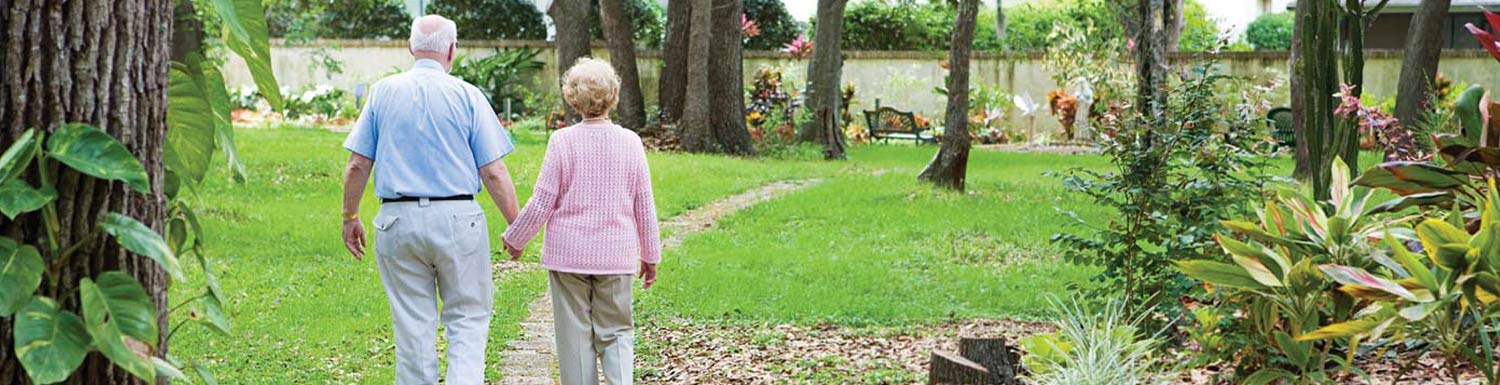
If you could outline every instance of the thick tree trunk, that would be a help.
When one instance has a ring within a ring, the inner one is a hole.
[[[1297,3],[1294,45],[1296,52],[1293,57],[1293,109],[1297,142],[1297,158],[1299,178],[1312,182],[1314,193],[1320,198],[1327,198],[1332,160],[1350,152],[1348,147],[1356,145],[1354,132],[1346,127],[1336,126],[1332,111],[1337,101],[1331,96],[1338,91],[1338,66],[1335,50],[1338,38],[1339,11],[1334,3],[1327,1],[1303,1]]]
[[[117,138],[141,160],[150,178],[151,194],[136,194],[120,184],[86,177],[52,161],[48,166],[58,175],[56,208],[62,227],[59,235],[61,244],[90,244],[66,264],[56,291],[49,290],[51,283],[44,280],[42,293],[58,300],[66,310],[79,311],[79,300],[75,290],[80,279],[113,270],[127,271],[143,283],[156,306],[158,327],[167,331],[167,277],[152,260],[128,254],[104,237],[93,233],[94,225],[109,211],[133,216],[159,232],[164,225],[162,145],[166,129],[167,78],[173,18],[173,0],[68,1],[54,0],[8,0],[0,11],[0,26],[6,33],[0,51],[0,138],[1,146],[8,145],[29,127],[51,132],[63,123],[80,122],[95,125]],[[65,384],[132,384],[141,383],[94,352]],[[29,384],[29,380],[14,356],[11,318],[0,321],[0,384]],[[0,235],[36,244],[45,236],[37,215],[27,215],[12,221],[0,217]],[[158,339],[158,355],[166,354],[166,332]],[[24,176],[35,185],[35,174]]]
[[[711,31],[711,16],[712,0],[691,0],[690,29],[686,55],[683,113],[677,128],[683,148],[688,151],[705,152],[712,150],[713,135],[711,127],[711,113],[709,81],[709,63]]]
[[[819,0],[817,18],[820,22],[817,27],[813,57],[809,65],[805,107],[813,118],[805,123],[798,134],[800,141],[823,144],[825,159],[845,159],[846,142],[839,119],[839,109],[842,102],[841,86],[842,59],[840,41],[845,0]]]
[[[709,78],[711,115],[716,150],[723,153],[735,155],[753,155],[755,151],[754,142],[748,131],[744,117],[746,108],[743,75],[743,38],[740,28],[740,23],[743,12],[742,0],[713,0],[710,46]]]
[[[601,22],[606,34],[612,65],[621,80],[616,121],[619,125],[634,131],[639,131],[646,123],[645,107],[636,62],[636,49],[632,29],[633,22],[623,11],[622,0],[600,0],[600,12]]]
[[[557,53],[558,81],[561,85],[562,75],[577,62],[578,58],[591,56],[588,17],[591,7],[587,0],[554,0],[549,8],[548,13],[552,19],[556,28],[555,44]],[[567,124],[571,125],[581,119],[577,113],[567,103],[563,103]]]
[[[939,186],[957,190],[964,190],[968,157],[971,146],[971,140],[968,129],[969,89],[969,71],[974,29],[980,0],[963,0],[958,9],[955,26],[950,47],[950,72],[948,85],[948,102],[946,107],[944,135],[938,152],[920,175],[919,179],[933,183]]]
[[[691,0],[669,1],[667,8],[666,34],[662,54],[664,65],[658,84],[659,122],[663,124],[676,123],[683,115],[687,76],[687,66],[691,12]]]
[[[1394,116],[1408,128],[1421,118],[1431,99],[1442,47],[1442,29],[1446,27],[1442,21],[1448,18],[1451,0],[1424,0],[1413,18],[1408,30],[1401,69],[1398,81],[1398,92]]]

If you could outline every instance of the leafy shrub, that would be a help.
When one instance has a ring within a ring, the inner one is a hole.
[[[1265,51],[1285,51],[1291,48],[1294,20],[1293,14],[1289,12],[1280,12],[1282,13],[1265,14],[1252,21],[1247,27],[1245,34],[1246,42],[1256,50]]]
[[[412,19],[400,0],[268,0],[266,6],[268,31],[271,36],[303,41],[318,38],[355,39],[404,39],[408,34]]]
[[[1257,117],[1230,113],[1244,104],[1259,103],[1243,95],[1223,94],[1223,84],[1243,81],[1214,73],[1212,61],[1188,72],[1183,78],[1169,79],[1163,117],[1144,117],[1133,109],[1112,110],[1099,119],[1104,136],[1102,143],[1103,153],[1114,171],[1080,168],[1063,173],[1063,185],[1100,205],[1114,209],[1117,214],[1103,224],[1078,221],[1079,225],[1091,229],[1090,233],[1054,235],[1053,241],[1064,246],[1067,259],[1075,263],[1103,268],[1096,280],[1106,283],[1092,290],[1101,295],[1123,294],[1123,301],[1132,306],[1130,314],[1159,311],[1174,317],[1182,312],[1175,300],[1194,288],[1186,278],[1171,269],[1170,261],[1190,255],[1207,260],[1220,255],[1213,242],[1213,235],[1220,227],[1218,221],[1243,215],[1260,195],[1268,157],[1261,132],[1248,128],[1262,125]]]
[[[518,39],[537,40],[546,39],[548,31],[542,14],[530,0],[434,0],[427,8],[426,13],[443,15],[454,21],[457,26],[461,39]]]
[[[1020,343],[1028,354],[1022,357],[1024,365],[1032,373],[1028,376],[1032,383],[1044,385],[1127,385],[1154,384],[1161,376],[1154,370],[1153,353],[1161,344],[1160,332],[1148,335],[1144,329],[1144,317],[1127,315],[1126,307],[1118,301],[1109,302],[1099,310],[1090,310],[1075,302],[1070,305],[1052,299],[1053,307],[1061,316],[1054,324],[1058,330],[1054,333],[1033,335],[1021,339]]]
[[[1184,0],[1183,5],[1183,26],[1177,49],[1184,52],[1199,52],[1212,51],[1219,47],[1220,33],[1218,22],[1209,16],[1201,3],[1197,0]]]
[[[851,50],[875,50],[898,51],[923,50],[947,50],[955,16],[954,10],[944,2],[920,3],[902,0],[868,0],[850,4],[845,12],[843,23],[842,49]]]
[[[660,49],[664,40],[665,29],[664,12],[655,1],[647,0],[623,0],[624,11],[633,24],[634,41],[638,47]],[[598,41],[606,38],[602,27],[598,0],[594,0],[589,15],[591,36]]]
[[[542,50],[533,48],[512,49],[498,50],[492,55],[480,58],[462,55],[457,58],[450,73],[455,76],[479,88],[489,100],[496,113],[504,113],[504,100],[511,99],[513,111],[525,113],[538,107],[530,104],[529,92],[524,87],[524,79],[529,78],[531,74],[543,68],[544,63],[534,59]]]
[[[748,19],[756,22],[761,32],[759,35],[749,38],[744,45],[745,49],[758,50],[779,50],[802,34],[801,24],[786,10],[782,0],[744,0],[744,10]]]
[[[1116,13],[1105,0],[1061,0],[1049,2],[1031,2],[1007,8],[1006,41],[1000,43],[992,28],[976,28],[976,48],[987,49],[1005,47],[1014,50],[1041,50],[1049,48],[1055,41],[1053,34],[1055,27],[1065,25],[1080,29],[1095,29],[1094,38],[1114,42],[1123,41],[1124,34]],[[981,12],[980,19],[988,20],[988,24],[978,24],[982,26],[994,26],[994,11]]]
[[[283,110],[286,117],[295,119],[304,117],[319,118],[347,118],[354,117],[358,112],[358,108],[354,106],[352,98],[347,91],[327,85],[318,85],[296,93],[283,89],[282,94],[287,96]]]

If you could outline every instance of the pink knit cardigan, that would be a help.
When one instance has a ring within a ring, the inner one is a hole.
[[[550,139],[532,196],[516,220],[503,234],[503,242],[516,248],[524,247],[537,233],[543,225],[547,225],[541,259],[543,267],[552,271],[598,275],[636,273],[640,260],[654,265],[661,260],[661,245],[648,164],[640,138],[635,133],[613,124],[585,122],[557,131]]]

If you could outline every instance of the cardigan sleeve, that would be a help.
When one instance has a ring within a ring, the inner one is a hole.
[[[561,147],[560,138],[555,138],[548,145],[537,180],[530,198],[514,222],[507,229],[501,239],[512,248],[521,249],[534,238],[556,209],[561,195],[566,189],[566,163],[570,160]]]
[[[661,259],[662,247],[660,239],[659,225],[655,206],[649,166],[643,153],[638,164],[633,194],[634,206],[634,216],[639,244],[641,260],[646,263],[653,264],[659,263]]]

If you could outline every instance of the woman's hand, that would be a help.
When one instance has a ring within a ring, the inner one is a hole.
[[[656,265],[642,261],[638,276],[643,280],[642,289],[649,289],[654,283],[656,279],[657,271]]]
[[[512,247],[509,243],[505,243],[504,247],[507,254],[511,255],[510,261],[514,262],[519,260],[523,254],[525,250]]]

